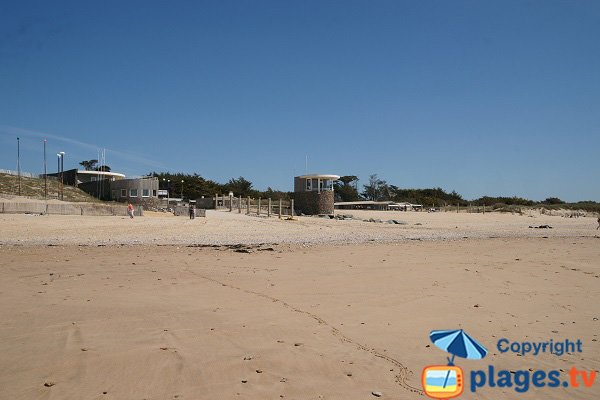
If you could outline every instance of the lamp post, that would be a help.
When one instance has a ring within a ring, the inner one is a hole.
[[[45,138],[43,142],[44,144],[44,170],[45,190],[45,197],[47,200],[48,193],[47,174],[47,168],[46,149],[46,144],[47,140]]]
[[[60,171],[60,176],[61,184],[60,182],[61,194],[61,200],[64,200],[64,161],[65,153],[66,152],[62,151],[58,154],[60,154],[60,167],[61,173]]]
[[[183,204],[183,188],[184,180],[181,180],[181,200]]]
[[[18,149],[17,160],[18,183],[18,194],[20,197],[21,193],[21,177],[20,158],[20,139],[21,138],[17,137],[17,145]]]
[[[60,198],[61,189],[60,184],[60,174],[61,176],[60,168],[61,154],[59,153],[57,153],[57,179],[59,179],[58,185],[58,189],[57,198]]]
[[[170,196],[169,190],[170,186],[170,179],[168,180],[164,178],[163,179],[163,184],[166,180],[167,184],[167,209],[169,208]]]

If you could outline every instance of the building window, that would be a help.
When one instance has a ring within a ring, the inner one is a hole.
[[[127,193],[126,189],[121,189],[121,197],[127,197]]]
[[[136,189],[130,189],[129,193],[129,197],[138,197],[138,190]]]
[[[306,179],[306,191],[312,191],[312,179]]]
[[[153,190],[153,197],[157,197],[157,190]]]
[[[142,197],[149,197],[149,189],[143,189],[142,192]]]

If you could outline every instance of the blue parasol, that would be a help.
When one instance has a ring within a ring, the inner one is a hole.
[[[486,348],[461,329],[459,330],[438,330],[430,332],[430,339],[436,346],[449,353],[452,354],[452,359],[448,358],[449,364],[447,365],[453,366],[455,356],[457,356],[468,359],[481,359],[485,357],[488,352]],[[444,383],[445,388],[450,372],[449,370]]]

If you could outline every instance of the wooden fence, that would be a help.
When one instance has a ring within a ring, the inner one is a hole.
[[[487,212],[493,211],[491,207],[472,205],[470,204],[466,206],[462,205],[447,205],[437,208],[437,210],[444,212],[468,213],[480,213],[484,214]]]
[[[245,197],[221,196],[217,194],[214,198],[214,208],[217,210],[224,210],[241,214],[262,216],[263,215],[268,217],[275,216],[281,218],[294,216],[294,200],[284,200],[280,199],[274,200],[270,198],[257,198]]]

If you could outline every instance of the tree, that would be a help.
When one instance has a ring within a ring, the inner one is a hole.
[[[369,184],[363,185],[364,189],[362,195],[366,198],[370,200],[378,201],[382,200],[389,199],[390,195],[389,187],[386,181],[378,178],[377,173],[369,176]]]
[[[231,191],[237,196],[245,196],[249,195],[252,190],[253,183],[240,176],[240,177],[236,179],[232,177],[225,186],[227,190]]]
[[[98,160],[94,159],[90,160],[88,160],[80,162],[79,165],[81,165],[86,171],[90,171],[94,170],[97,164]]]
[[[353,182],[358,181],[358,177],[356,176],[350,175],[352,176],[342,176],[337,180],[340,181],[345,185],[349,185]]]
[[[334,187],[335,193],[343,202],[350,201],[354,201],[359,200],[360,196],[356,187],[356,183],[358,182],[358,176],[342,176],[338,180],[334,182]]]
[[[111,171],[111,168],[107,165],[101,165],[103,166],[96,167],[94,170],[98,171],[109,172]]]
[[[548,198],[547,198],[541,203],[550,205],[557,204],[562,204],[566,203],[559,198],[555,197],[550,197]]]
[[[257,197],[270,198],[276,201],[280,199],[285,200],[289,200],[290,198],[290,193],[274,190],[270,187],[268,187],[266,191],[262,192],[263,193],[257,192],[256,195]]]

